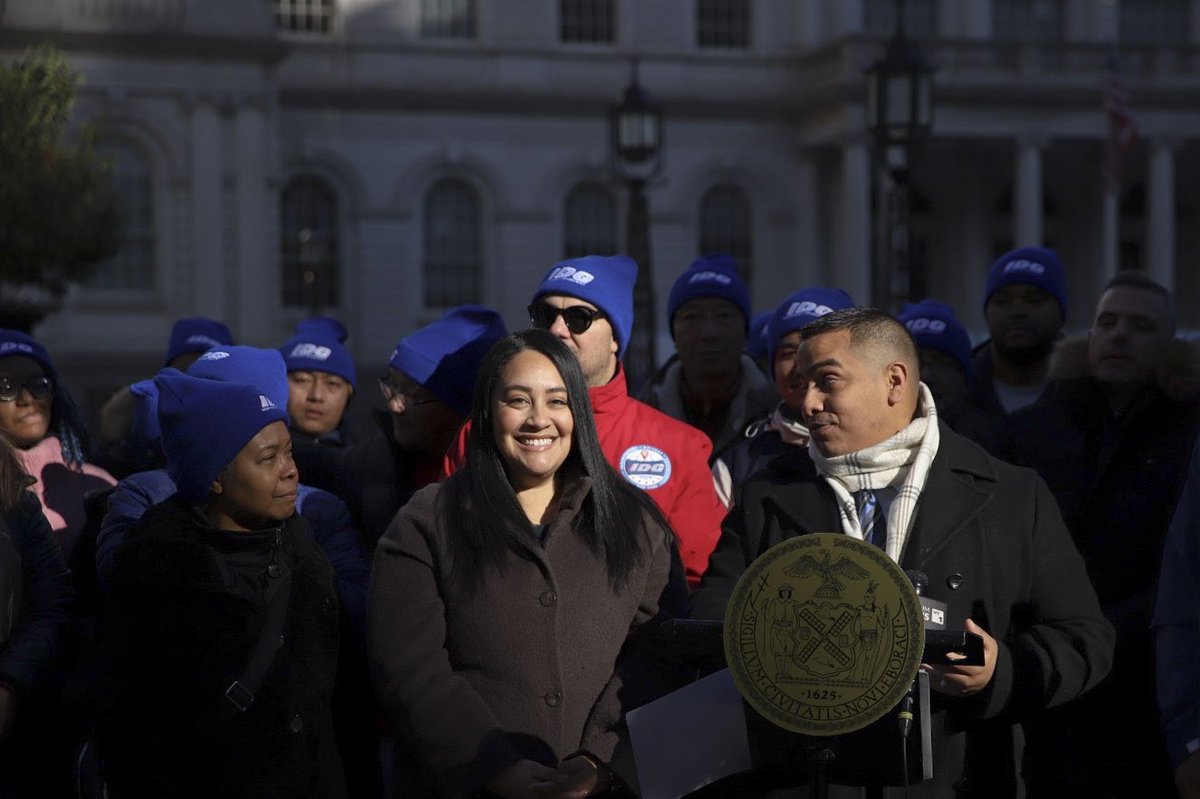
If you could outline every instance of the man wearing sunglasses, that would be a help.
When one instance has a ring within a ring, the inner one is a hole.
[[[725,510],[717,496],[707,464],[712,445],[704,434],[630,397],[620,359],[628,345],[633,324],[633,290],[638,265],[624,255],[605,257],[592,255],[564,261],[551,268],[538,287],[528,308],[531,324],[557,335],[578,357],[588,385],[597,430],[606,459],[628,481],[651,494],[675,532],[690,587],[696,587],[707,565],[708,558],[718,539]],[[461,462],[466,436],[461,432],[447,459],[447,474]]]

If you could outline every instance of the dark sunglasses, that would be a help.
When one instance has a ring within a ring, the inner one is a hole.
[[[0,377],[0,402],[11,402],[17,399],[22,390],[27,390],[34,399],[41,399],[49,395],[53,391],[54,381],[45,375],[26,379],[24,383],[19,384],[7,377]]]
[[[535,303],[528,306],[528,311],[532,325],[536,328],[543,329],[549,329],[560,315],[571,334],[578,335],[588,330],[596,319],[606,317],[603,311],[591,309],[584,306],[573,306],[565,308],[559,308],[543,303]]]

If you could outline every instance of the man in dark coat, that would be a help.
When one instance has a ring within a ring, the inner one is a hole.
[[[1050,357],[1061,335],[1067,312],[1065,274],[1057,253],[1046,247],[1022,247],[1003,254],[989,269],[984,294],[984,313],[990,338],[976,350],[963,410],[953,422],[957,430],[997,455],[1012,413],[1035,402],[1042,397],[1049,384]]]
[[[726,520],[722,538],[700,591],[693,596],[693,617],[719,619],[742,571],[760,554],[788,537],[835,530],[879,544],[905,569],[921,569],[929,578],[928,596],[948,604],[948,624],[979,634],[986,644],[983,666],[931,666],[934,781],[912,789],[912,796],[1014,796],[1017,790],[1011,725],[1039,709],[1068,702],[1096,684],[1109,669],[1113,630],[1102,616],[1082,564],[1044,483],[1035,473],[1000,462],[938,421],[931,395],[918,380],[916,347],[902,324],[873,309],[850,309],[827,315],[803,328],[794,372],[804,420],[813,438],[807,452],[798,450],[778,458],[747,483]],[[867,493],[874,508],[874,525],[857,507]]]
[[[480,305],[465,305],[450,309],[438,320],[399,340],[388,361],[388,375],[379,381],[387,412],[379,415],[378,428],[359,445],[349,450],[344,461],[344,496],[370,552],[396,514],[418,489],[436,481],[441,473],[443,457],[470,410],[476,374],[483,357],[492,344],[507,333],[503,320],[497,311]]]
[[[1029,788],[1061,795],[1168,795],[1172,788],[1168,762],[1155,711],[1152,645],[1149,629],[1163,541],[1186,476],[1192,446],[1200,429],[1195,345],[1176,340],[1171,293],[1139,272],[1120,272],[1106,285],[1087,339],[1064,342],[1055,354],[1055,381],[1044,400],[1012,416],[1006,450],[1010,461],[1035,468],[1046,480],[1085,561],[1105,614],[1118,631],[1112,675],[1094,694],[1079,705],[1048,715],[1028,730]],[[1122,724],[1112,724],[1113,708],[1120,708]]]
[[[344,797],[346,788],[332,728],[331,703],[338,644],[338,609],[331,568],[294,511],[298,484],[285,411],[255,387],[187,376],[169,368],[156,377],[164,451],[177,494],[147,511],[116,555],[102,640],[106,663],[97,736],[109,797]]]

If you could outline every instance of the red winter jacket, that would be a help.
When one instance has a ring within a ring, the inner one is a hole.
[[[718,497],[708,463],[713,444],[704,433],[629,396],[623,368],[618,366],[617,374],[607,385],[589,389],[600,445],[609,463],[629,482],[649,492],[676,534],[689,586],[697,587],[720,535],[720,529],[726,510]],[[448,476],[464,462],[469,423],[461,428],[444,461],[443,475]]]

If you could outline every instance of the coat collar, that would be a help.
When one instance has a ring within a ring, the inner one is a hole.
[[[916,566],[935,554],[978,514],[991,497],[998,478],[992,461],[982,449],[940,423],[940,444],[929,473],[912,531],[902,558],[902,566]],[[767,478],[778,485],[778,490],[768,490],[766,500],[772,504],[803,533],[841,532],[836,496],[828,484],[816,471],[805,449],[798,449],[773,460]]]

